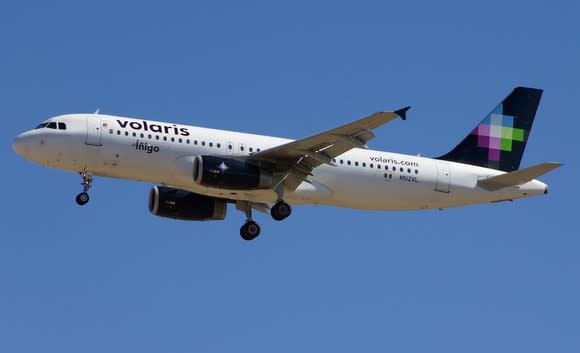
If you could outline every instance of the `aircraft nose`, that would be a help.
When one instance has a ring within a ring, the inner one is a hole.
[[[19,155],[23,157],[27,157],[30,148],[30,144],[27,137],[24,132],[24,134],[19,135],[13,140],[12,145],[14,151]]]

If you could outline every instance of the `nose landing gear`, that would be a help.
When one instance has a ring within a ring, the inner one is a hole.
[[[90,188],[92,183],[92,177],[88,172],[84,171],[79,173],[82,179],[82,183],[81,184],[83,188],[83,192],[79,193],[76,197],[76,203],[81,206],[86,204],[90,200],[89,196],[87,192]]]

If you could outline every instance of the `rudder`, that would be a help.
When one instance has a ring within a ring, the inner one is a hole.
[[[478,124],[466,138],[448,153],[436,158],[438,159],[457,162],[510,172],[518,169],[521,161],[543,90],[524,87],[517,87]]]

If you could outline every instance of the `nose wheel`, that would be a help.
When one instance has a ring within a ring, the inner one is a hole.
[[[83,188],[83,191],[76,196],[76,203],[81,206],[85,205],[89,200],[88,190],[90,189],[92,182],[92,177],[88,172],[84,171],[79,173],[82,179],[82,183],[81,184]]]
[[[76,196],[76,203],[81,206],[86,204],[89,200],[90,199],[88,193],[84,192],[82,192]]]

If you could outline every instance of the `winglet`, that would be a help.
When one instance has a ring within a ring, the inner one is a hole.
[[[410,106],[408,106],[401,109],[395,111],[394,113],[396,114],[404,120],[406,120],[406,115],[407,111],[412,107]]]

